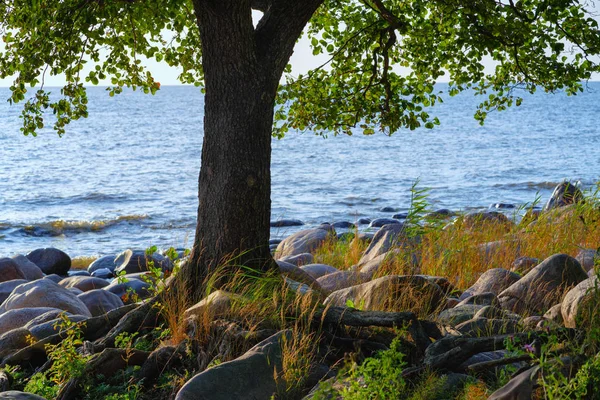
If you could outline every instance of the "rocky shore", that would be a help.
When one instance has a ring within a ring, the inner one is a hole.
[[[180,292],[170,296],[174,278],[181,263],[186,261],[186,252],[128,251],[94,260],[86,270],[71,270],[71,257],[58,249],[46,248],[0,260],[0,399],[134,399],[159,398],[190,399],[351,398],[489,399],[498,400],[548,398],[549,390],[591,400],[600,397],[600,335],[600,315],[597,311],[600,232],[600,210],[575,187],[565,183],[558,186],[542,210],[529,212],[518,225],[496,211],[479,212],[455,217],[446,209],[427,215],[419,225],[410,226],[405,214],[394,219],[369,221],[378,231],[372,235],[335,232],[353,227],[340,223],[303,230],[270,245],[279,268],[278,277],[253,285],[222,287],[196,304],[189,304]],[[345,247],[339,266],[321,262],[337,250],[327,250],[327,245]],[[461,243],[462,238],[495,238],[491,241]],[[386,388],[378,398],[369,392],[380,385]],[[542,240],[549,241],[538,251],[533,249]],[[413,397],[423,387],[428,388],[421,397]],[[379,365],[374,373],[367,365]]]

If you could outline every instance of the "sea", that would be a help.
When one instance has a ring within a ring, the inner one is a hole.
[[[586,189],[594,188],[600,177],[600,82],[588,82],[583,93],[573,97],[562,93],[515,93],[525,98],[521,106],[489,114],[483,127],[473,117],[481,98],[468,91],[454,97],[443,95],[444,101],[427,111],[440,119],[441,125],[433,129],[401,130],[390,136],[379,133],[366,137],[358,130],[352,135],[320,137],[311,132],[291,132],[284,139],[272,141],[272,220],[293,219],[302,221],[302,226],[272,228],[271,238],[280,239],[298,230],[328,222],[344,221],[355,222],[362,218],[379,218],[409,211],[412,189],[425,190],[432,210],[445,208],[460,212],[501,208],[501,212],[517,214],[526,206],[543,204],[558,183],[568,180]],[[66,135],[60,137],[48,126],[35,137],[20,133],[22,104],[0,103],[0,258],[42,247],[58,247],[73,257],[114,254],[126,249],[190,247],[193,242],[197,208],[197,187],[203,132],[203,94],[194,86],[164,86],[154,96],[128,90],[111,98],[104,87],[89,87],[89,117],[69,124]],[[0,88],[0,98],[9,99],[9,88]],[[435,90],[446,91],[448,86],[438,83]]]

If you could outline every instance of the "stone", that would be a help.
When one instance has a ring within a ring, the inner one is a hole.
[[[93,277],[93,272],[102,269],[107,269],[113,272],[119,265],[115,264],[116,255],[107,255],[99,258],[95,260],[88,266],[87,270]]]
[[[29,260],[35,264],[46,274],[54,274],[66,276],[71,267],[71,258],[64,252],[55,248],[40,248],[28,253],[26,256]]]
[[[220,318],[227,315],[230,311],[232,302],[241,302],[245,300],[242,296],[221,290],[217,290],[196,304],[188,308],[184,313],[184,319],[194,318],[195,319],[204,319],[207,315],[209,320]]]
[[[535,366],[524,371],[514,377],[505,385],[491,394],[488,400],[529,400],[533,399],[534,389],[537,383],[540,370],[540,366]]]
[[[399,209],[395,207],[387,206],[380,208],[380,212],[386,212],[391,213],[399,211]]]
[[[364,264],[385,253],[407,241],[407,236],[406,236],[403,224],[399,223],[395,224],[389,224],[382,227],[375,235],[368,248],[366,249],[358,263],[359,266]]]
[[[70,277],[89,277],[91,276],[89,272],[85,270],[69,270],[67,276]]]
[[[31,334],[35,339],[39,341],[47,338],[56,334],[60,332],[60,327],[63,322],[62,318],[57,318],[35,325],[31,324],[28,328]],[[80,315],[71,315],[67,315],[69,320],[74,323],[83,321],[88,319],[89,317],[84,316]]]
[[[525,312],[534,315],[538,315],[560,301],[562,297],[570,288],[587,279],[587,275],[577,260],[565,254],[556,254],[549,257],[519,280],[500,293],[498,297],[503,308],[521,314]]]
[[[301,221],[296,219],[280,219],[282,220],[271,221],[270,223],[270,227],[282,227],[301,226],[305,224]]]
[[[591,249],[581,249],[575,257],[576,259],[586,271],[590,271],[594,269],[594,263],[600,263],[600,254],[597,250]]]
[[[16,279],[14,280],[6,281],[0,283],[0,304],[2,304],[9,296],[16,287],[20,285],[28,282],[27,280],[23,279]]]
[[[513,209],[517,207],[513,204],[509,203],[492,203],[489,208],[504,209]]]
[[[96,289],[100,289],[106,287],[110,283],[103,279],[86,276],[71,276],[60,281],[59,284],[61,286],[68,289],[72,288],[76,288],[84,292]]]
[[[504,290],[519,280],[521,277],[517,274],[501,268],[495,268],[484,272],[474,284],[463,292],[459,298],[461,301],[469,297],[488,292],[493,293],[497,295]]]
[[[391,218],[378,218],[374,220],[369,224],[370,229],[371,228],[378,228],[382,227],[386,225],[391,225],[402,224],[402,222],[398,220]]]
[[[402,219],[406,219],[408,217],[408,213],[404,212],[400,213],[397,213],[392,216],[392,219],[400,220]]]
[[[313,263],[314,257],[311,253],[303,253],[292,256],[284,257],[279,260],[299,267],[300,266],[309,264]]]
[[[257,344],[242,356],[232,361],[222,363],[192,377],[177,393],[175,400],[220,400],[243,399],[269,399],[276,395],[279,387],[285,390],[285,383],[281,377],[275,379],[283,371],[282,358],[282,342],[285,335],[287,341],[291,338],[291,331],[281,331]]]
[[[25,276],[15,261],[9,258],[0,258],[0,282],[3,282],[20,279],[26,279]]]
[[[597,309],[598,305],[598,299],[600,299],[600,289],[596,292],[596,287],[600,288],[600,284],[597,277],[592,277],[584,280],[568,291],[562,300],[561,309],[562,318],[566,328],[583,328],[589,325],[593,313],[598,313]]]
[[[325,292],[331,292],[364,283],[368,280],[368,277],[363,274],[359,272],[353,271],[340,271],[325,275],[317,279],[316,281]]]
[[[434,220],[441,220],[448,219],[456,215],[455,213],[448,209],[439,209],[432,212],[430,212],[424,215],[424,219],[429,221]]]
[[[474,318],[477,312],[485,307],[481,305],[467,304],[468,305],[457,306],[453,308],[444,310],[438,314],[435,318],[436,321],[443,325],[456,326],[462,323],[470,320]]]
[[[510,228],[513,224],[505,215],[499,212],[495,211],[483,211],[479,212],[474,212],[464,215],[462,219],[462,222],[465,227],[469,229],[478,229],[486,225],[496,225],[500,227],[504,227],[506,231]]]
[[[56,309],[45,307],[37,307],[35,308],[24,308],[12,310],[0,314],[0,334],[3,334],[9,331],[17,328],[21,328],[34,318],[39,316],[49,311],[55,310]]]
[[[91,316],[85,304],[73,293],[48,279],[42,279],[17,286],[6,300],[0,306],[0,312],[4,312],[11,310],[24,308],[49,307],[67,311],[73,314],[78,314],[86,316]]]
[[[26,279],[30,281],[43,278],[45,275],[39,267],[28,259],[28,258],[20,254],[12,257],[13,261],[16,263]]]
[[[496,306],[485,306],[475,313],[473,319],[481,318],[494,319],[501,319],[505,317],[507,312],[506,311],[501,309]]]
[[[348,221],[336,221],[332,223],[332,226],[337,229],[353,229],[357,226],[355,224]]]
[[[522,322],[524,329],[529,330],[534,330],[539,323],[544,320],[544,317],[540,316],[530,316],[523,319]]]
[[[161,268],[163,272],[172,271],[173,267],[172,261],[167,257],[155,252],[150,255],[146,254],[146,252],[141,250],[135,250],[128,249],[118,255],[114,261],[118,265],[115,269],[115,275],[124,272],[127,274],[148,271],[150,262],[153,262],[155,268]]]
[[[371,277],[380,270],[382,265],[386,265],[390,261],[397,255],[397,251],[392,250],[379,255],[361,264],[360,263],[356,266],[359,271],[364,274],[370,278]]]
[[[476,318],[457,324],[455,329],[465,336],[476,337],[500,335],[501,334],[508,334],[517,332],[519,328],[517,321],[511,320],[498,319]]]
[[[106,290],[120,297],[122,301],[126,304],[132,303],[137,301],[136,297],[139,297],[139,299],[144,299],[150,296],[149,287],[150,289],[150,284],[137,279],[130,279],[126,282],[120,283],[115,279],[109,286],[104,287],[102,290]]]
[[[543,317],[548,320],[553,322],[559,325],[563,325],[564,322],[562,314],[562,303],[560,303],[553,306],[545,313]]]
[[[107,268],[101,268],[94,270],[91,274],[92,277],[103,279],[108,279],[113,277],[114,276],[113,271]]]
[[[525,275],[526,274],[537,265],[541,262],[538,258],[528,257],[523,256],[515,259],[515,260],[511,266],[511,271],[521,275]]]
[[[556,186],[551,196],[545,205],[542,210],[543,212],[548,211],[552,209],[563,207],[571,204],[575,204],[583,201],[583,195],[580,189],[572,183],[568,182],[563,182]]]
[[[317,279],[325,275],[333,273],[338,272],[338,268],[324,264],[309,264],[299,267],[308,274],[315,279]]]
[[[362,218],[358,219],[357,223],[360,225],[366,225],[371,223],[371,220],[367,218]]]
[[[466,298],[461,301],[457,306],[463,306],[461,305],[471,304],[489,306],[500,306],[497,296],[492,292],[483,292],[485,293],[480,293]]]
[[[0,392],[0,400],[46,400],[46,399],[40,396],[30,393],[29,393],[13,390],[10,391]]]
[[[293,280],[298,282],[303,283],[321,292],[321,287],[313,277],[306,272],[300,268],[294,265],[278,260],[275,262],[278,264],[281,275],[285,276]]]
[[[421,312],[431,312],[445,306],[445,296],[441,288],[427,279],[419,276],[401,275],[392,275],[383,277],[358,285],[335,291],[328,296],[324,303],[326,305],[345,307],[348,301],[352,302],[356,308],[363,310],[378,311],[396,311],[417,310]]]
[[[81,294],[77,296],[87,307],[93,317],[103,315],[112,310],[123,306],[124,304],[120,297],[111,292],[99,289],[93,289]]]
[[[31,334],[29,330],[24,328],[17,328],[0,335],[0,360],[6,356],[10,354],[15,350],[22,349],[30,344],[30,340]]]
[[[56,274],[49,274],[51,275],[46,275],[43,279],[51,280],[52,281],[58,284],[64,277],[60,276]]]
[[[51,321],[56,320],[60,314],[64,314],[70,318],[74,315],[65,311],[52,308],[48,311],[32,319],[22,327],[29,329],[32,327]]]
[[[314,251],[326,241],[331,234],[329,230],[317,228],[312,229],[302,230],[291,235],[284,239],[278,246],[275,255],[275,259],[283,259],[284,257],[296,255],[304,253],[311,253]]]

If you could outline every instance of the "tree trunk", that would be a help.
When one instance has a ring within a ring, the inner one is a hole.
[[[308,20],[322,0],[309,0],[294,2],[272,0],[257,28],[253,26],[250,0],[196,0],[194,4],[202,43],[202,54],[206,93],[205,98],[204,136],[199,184],[199,202],[196,234],[190,261],[182,273],[187,287],[196,298],[202,296],[208,279],[219,266],[243,265],[261,271],[277,267],[270,255],[268,243],[270,234],[271,138],[275,100],[279,81],[296,42]]]

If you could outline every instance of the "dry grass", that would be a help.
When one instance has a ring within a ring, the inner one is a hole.
[[[366,241],[356,238],[349,241],[340,241],[335,237],[331,237],[321,245],[314,253],[314,262],[329,265],[341,270],[345,270],[352,266],[357,264],[368,245]]]
[[[93,256],[79,256],[81,257],[76,257],[71,260],[71,269],[78,270],[86,270],[92,262],[96,260],[99,257]]]

